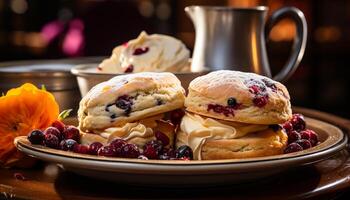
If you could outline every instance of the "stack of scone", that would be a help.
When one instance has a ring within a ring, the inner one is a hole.
[[[265,77],[256,74],[239,72],[235,71],[222,70],[216,71],[195,79],[190,83],[188,96],[185,101],[186,113],[182,120],[177,138],[176,146],[186,144],[192,148],[194,155],[194,159],[202,160],[217,159],[246,158],[282,154],[288,139],[287,134],[277,125],[290,119],[292,115],[290,103],[290,98],[287,89],[282,84]]]
[[[159,131],[166,135],[169,139],[169,146],[174,146],[175,126],[169,121],[165,119],[166,113],[183,107],[185,96],[185,92],[181,85],[180,81],[171,73],[166,72],[160,73],[145,72],[118,76],[113,78],[106,82],[101,83],[92,88],[85,97],[81,100],[78,113],[79,123],[79,128],[82,133],[81,143],[89,145],[94,142],[99,142],[106,144],[116,138],[123,138],[126,142],[135,144],[141,148],[149,141],[155,140],[155,133]]]
[[[185,100],[185,93],[180,82],[173,74],[166,72],[158,73],[144,72],[117,76],[108,81],[97,85],[82,99],[78,113],[79,121],[79,127],[82,133],[81,143],[89,145],[94,142],[100,142],[105,145],[116,139],[122,139],[129,143],[136,144],[141,150],[146,143],[159,139],[157,132],[164,134],[169,140],[169,144],[166,144],[167,151],[178,147],[175,153],[179,159],[178,153],[192,158],[192,154],[188,147],[192,148],[194,160],[246,158],[282,154],[288,140],[287,134],[278,125],[290,119],[292,115],[289,95],[287,89],[282,84],[265,77],[251,73],[246,73],[234,71],[223,70],[213,72],[195,79],[190,83],[188,95]],[[186,112],[181,121],[178,129],[170,119],[168,113],[186,107]],[[172,157],[167,155],[167,159]]]

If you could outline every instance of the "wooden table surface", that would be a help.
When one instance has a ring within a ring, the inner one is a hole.
[[[321,199],[331,199],[335,198],[350,199],[349,193],[350,183],[350,164],[349,147],[330,158],[314,165],[304,167],[294,168],[272,177],[267,178],[244,184],[213,187],[173,188],[155,187],[123,185],[116,183],[98,180],[73,174],[65,171],[55,165],[46,163],[39,163],[36,167],[29,169],[0,169],[0,198],[9,199],[89,199],[142,199],[146,198],[150,199],[181,198],[192,199],[196,198],[201,199],[298,199],[306,198]],[[307,109],[295,108],[295,111],[304,113],[308,116],[320,119],[334,124],[343,129],[346,134],[350,134],[350,121],[324,113]],[[14,173],[21,173],[27,180],[19,180],[14,177]]]

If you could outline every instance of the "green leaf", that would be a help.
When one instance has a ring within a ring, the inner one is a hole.
[[[44,84],[42,84],[41,87],[42,90],[47,91],[47,90]]]
[[[60,121],[68,117],[73,109],[66,109],[68,110],[64,110],[59,114],[58,118]]]

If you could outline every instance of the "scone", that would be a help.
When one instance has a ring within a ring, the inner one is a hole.
[[[164,119],[165,113],[184,107],[185,91],[182,87],[180,81],[171,73],[166,72],[160,73],[144,72],[142,73],[137,73],[117,76],[92,88],[81,101],[78,112],[79,128],[83,134],[81,140],[83,144],[88,144],[97,141],[104,143],[108,142],[115,138],[121,138],[142,147],[146,142],[155,139],[155,131],[160,131],[169,137],[171,142],[173,142],[174,131],[175,127],[170,123]]]
[[[286,133],[277,125],[290,119],[292,115],[289,94],[285,86],[280,83],[256,74],[225,70],[220,70],[208,74],[195,79],[190,83],[188,95],[185,100],[186,114],[182,119],[179,132],[177,135],[177,146],[185,145],[189,145],[192,149],[194,153],[194,158],[199,160],[216,159],[223,159],[246,158],[281,154],[286,146],[288,138]]]

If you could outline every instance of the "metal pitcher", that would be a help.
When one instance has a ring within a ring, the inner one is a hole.
[[[252,72],[270,77],[272,77],[266,51],[266,40],[272,27],[283,18],[288,17],[294,20],[296,25],[296,35],[293,43],[291,55],[285,65],[279,73],[272,78],[278,81],[284,81],[291,76],[298,66],[303,56],[305,49],[307,37],[307,26],[305,18],[303,14],[299,9],[292,7],[284,7],[274,12],[270,18],[266,21],[268,7],[263,6],[244,8],[216,7],[207,6],[190,6],[185,8],[185,11],[192,20],[194,24],[196,33],[195,45],[192,60],[192,71],[200,71],[207,67],[212,70],[223,69],[227,69]]]

